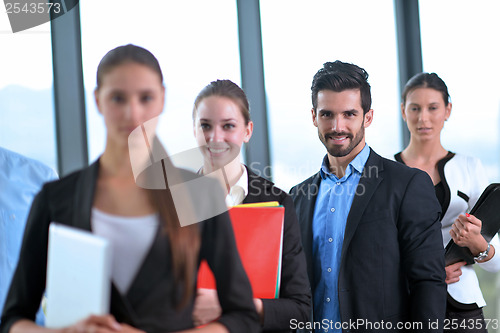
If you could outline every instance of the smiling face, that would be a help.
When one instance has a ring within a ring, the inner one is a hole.
[[[371,124],[373,114],[373,110],[369,110],[364,116],[361,104],[360,89],[351,89],[338,92],[330,90],[320,90],[317,96],[317,110],[312,109],[312,116],[314,125],[318,128],[318,136],[326,148],[328,153],[332,157],[347,157],[352,160],[364,147],[364,128]]]
[[[403,118],[406,122],[412,138],[418,140],[439,140],[441,131],[444,125],[444,121],[447,120],[451,112],[451,102],[446,106],[441,92],[431,88],[417,88],[407,94],[405,104],[401,106]]]
[[[246,124],[239,105],[229,98],[220,96],[212,95],[201,100],[196,110],[196,115],[194,121],[194,133],[198,144],[205,158],[205,166],[209,167],[213,170],[221,167],[227,165],[238,158],[242,144],[248,142],[252,134],[253,124],[251,121]]]
[[[95,96],[96,102],[99,112],[103,115],[107,131],[107,145],[126,147],[128,143],[128,136],[134,129],[149,120],[160,115],[163,109],[164,103],[164,96],[165,90],[158,74],[147,66],[141,64],[130,62],[126,62],[113,68],[103,76],[102,83],[95,92]]]

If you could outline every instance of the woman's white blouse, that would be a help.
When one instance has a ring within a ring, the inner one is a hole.
[[[231,187],[229,192],[225,198],[226,204],[229,207],[235,206],[241,204],[245,198],[248,194],[248,175],[246,167],[242,166],[242,174],[235,185]]]
[[[450,231],[453,224],[460,214],[464,214],[472,209],[474,205],[483,191],[489,183],[484,169],[479,159],[457,154],[445,164],[444,171],[445,178],[450,190],[450,202],[448,207],[442,220],[442,227],[443,243],[445,247],[451,239]],[[486,303],[481,292],[477,276],[472,265],[462,267],[462,274],[459,281],[448,285],[448,292],[456,301],[466,304],[475,303],[480,307],[484,307]],[[500,242],[497,234],[490,243],[495,247],[495,255],[488,261],[483,263],[475,264],[484,269],[491,272],[500,271]],[[468,203],[465,199],[458,195],[459,191],[469,197]]]
[[[159,226],[159,215],[157,214],[135,217],[128,217],[109,214],[101,211],[95,208],[92,208],[91,222],[93,233],[109,240],[112,248],[112,279],[116,287],[122,294],[126,294],[141,266],[152,245]]]

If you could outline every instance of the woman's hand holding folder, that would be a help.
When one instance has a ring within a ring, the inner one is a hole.
[[[468,248],[474,256],[478,256],[482,252],[486,251],[488,247],[488,243],[481,233],[482,221],[473,215],[469,214],[464,215],[460,215],[453,225],[450,231],[450,234],[453,240],[457,245]],[[494,249],[489,251],[488,256],[487,257],[480,262],[488,261],[494,254]]]
[[[456,220],[452,226],[450,234],[454,242],[458,245],[463,247],[467,247],[471,250],[472,254],[476,255],[480,252],[484,251],[487,246],[487,242],[481,234],[481,229],[482,223],[479,219],[474,216],[469,214],[465,215],[461,214]]]

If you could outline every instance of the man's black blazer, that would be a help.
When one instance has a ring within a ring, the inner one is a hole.
[[[391,322],[394,332],[398,322],[422,322],[422,332],[440,331],[431,329],[429,322],[443,321],[446,305],[446,291],[444,261],[440,220],[440,206],[436,198],[432,182],[426,173],[383,158],[371,151],[358,185],[347,220],[342,251],[338,286],[341,318],[343,322],[355,321],[359,319],[372,323]],[[314,280],[312,262],[312,220],[321,178],[319,172],[290,190],[299,220],[310,280],[312,285]],[[350,326],[360,331],[371,331],[369,326]]]
[[[264,332],[290,332],[290,329],[282,329],[285,327],[290,328],[290,319],[294,319],[300,322],[304,322],[308,321],[311,309],[311,296],[310,287],[307,275],[305,256],[302,247],[301,237],[293,202],[290,196],[285,192],[273,185],[273,183],[257,175],[247,168],[248,176],[248,193],[243,202],[244,203],[251,203],[273,201],[277,201],[285,207],[282,260],[282,268],[279,300],[263,300],[264,308]]]

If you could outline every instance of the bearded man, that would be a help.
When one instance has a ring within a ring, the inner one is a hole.
[[[383,158],[374,152],[365,142],[365,128],[372,123],[371,95],[367,71],[355,65],[337,61],[326,63],[315,75],[312,84],[312,121],[327,152],[319,172],[291,189],[300,225],[313,297],[313,328],[318,332],[399,332],[404,331],[441,332],[446,303],[446,285],[440,219],[441,208],[436,198],[432,182],[426,173]]]

